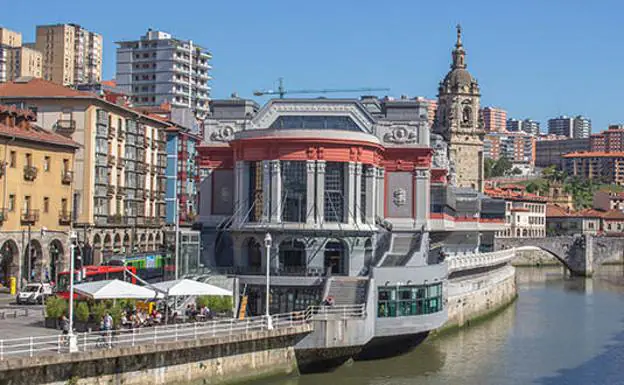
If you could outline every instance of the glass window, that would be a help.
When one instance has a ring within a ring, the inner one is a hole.
[[[50,168],[51,160],[49,156],[45,156],[44,159],[44,164],[43,168],[45,172],[49,172],[50,170]]]
[[[43,207],[43,211],[44,213],[48,213],[49,211],[49,197],[44,197]]]
[[[325,190],[324,217],[326,222],[344,222],[344,164],[336,162],[327,162],[325,176]]]
[[[271,126],[272,129],[330,129],[356,131],[362,131],[358,125],[348,116],[280,116]]]
[[[249,204],[249,222],[257,222],[261,218],[263,210],[263,165],[261,161],[250,162],[249,186],[250,184],[249,196],[248,200]]]
[[[378,306],[377,313],[378,317],[390,317],[413,316],[435,313],[441,311],[443,307],[442,292],[442,284],[438,283],[434,285],[382,287],[378,288]]]
[[[366,175],[367,168],[372,167],[368,165],[363,165],[362,169],[361,180],[360,189],[361,187],[360,196],[360,205],[359,210],[361,218],[362,223],[366,223],[366,197],[367,199],[366,190],[366,179],[365,175]]]
[[[10,151],[10,157],[9,164],[11,168],[15,168],[16,166],[16,152],[14,151]]]
[[[307,216],[313,213],[307,213],[307,184],[306,161],[281,161],[282,203],[282,220],[289,222],[305,222]]]
[[[13,212],[15,209],[15,195],[11,194],[12,195],[9,195],[8,207],[7,207],[9,212]]]

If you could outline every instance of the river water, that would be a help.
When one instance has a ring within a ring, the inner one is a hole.
[[[553,385],[624,384],[624,271],[622,266],[602,267],[593,279],[571,278],[565,277],[562,268],[517,268],[519,298],[515,303],[499,314],[481,323],[426,341],[410,353],[390,359],[350,363],[329,373],[313,374],[259,383],[263,385],[433,385],[536,384]]]

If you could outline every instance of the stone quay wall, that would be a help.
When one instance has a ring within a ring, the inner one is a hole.
[[[515,268],[509,265],[505,265],[491,271],[449,280],[447,287],[447,299],[446,304],[448,312],[448,321],[437,331],[442,331],[466,325],[470,322],[486,316],[500,310],[514,301],[517,296],[517,290],[515,276]]]
[[[131,347],[124,347],[67,354],[16,358],[0,361],[0,385],[31,385],[35,384],[58,385],[64,384],[89,385],[119,384],[130,385],[158,385],[188,383],[219,384],[247,381],[281,375],[287,375],[297,371],[297,365],[294,346],[303,336],[312,331],[312,326],[307,324],[280,329],[257,331],[241,335],[200,338],[196,340],[161,343]]]

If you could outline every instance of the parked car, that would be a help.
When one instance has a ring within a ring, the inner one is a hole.
[[[46,283],[29,283],[19,291],[16,297],[17,304],[36,304],[34,303],[42,304],[47,296],[52,295],[52,288],[50,284]]]

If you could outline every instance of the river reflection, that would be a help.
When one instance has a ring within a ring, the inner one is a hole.
[[[517,268],[519,299],[511,306],[492,319],[448,335],[427,341],[408,354],[384,360],[357,362],[342,367],[330,373],[308,375],[263,383],[274,385],[356,384],[360,385],[479,384],[543,384],[548,385],[579,384],[624,384],[624,376],[620,373],[624,367],[624,293],[622,265],[599,269],[593,280],[566,277],[563,270],[557,267],[539,268]]]

